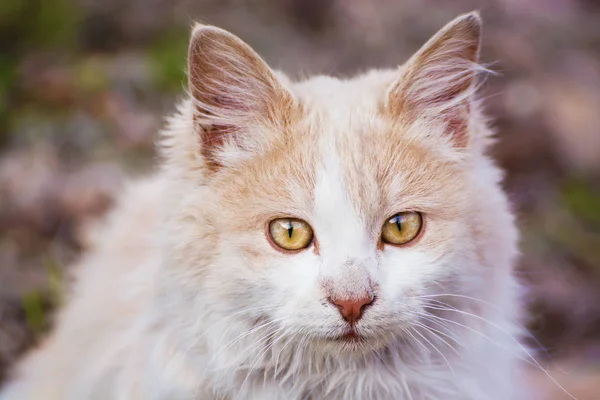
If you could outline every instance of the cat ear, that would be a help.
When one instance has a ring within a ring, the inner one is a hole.
[[[197,24],[193,29],[188,54],[188,85],[195,109],[195,123],[201,137],[202,153],[210,166],[221,166],[226,164],[224,158],[239,158],[252,152],[253,148],[260,147],[268,126],[276,126],[284,122],[284,111],[292,102],[292,97],[265,62],[244,42],[229,32],[215,27]]]
[[[457,147],[465,147],[468,142],[468,126],[472,100],[477,72],[483,69],[478,63],[481,28],[481,21],[477,11],[461,16],[450,22],[428,41],[401,69],[401,75],[388,90],[386,108],[396,116],[402,116],[412,122],[419,118],[431,118],[441,122]]]

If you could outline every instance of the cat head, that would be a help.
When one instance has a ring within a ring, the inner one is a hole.
[[[297,83],[274,71],[245,43],[226,31],[210,26],[195,26],[190,43],[188,67],[190,98],[165,134],[166,169],[181,186],[173,211],[170,252],[185,293],[201,298],[203,313],[208,309],[239,317],[239,321],[268,321],[270,328],[288,337],[299,335],[323,351],[351,351],[377,348],[412,331],[425,314],[424,305],[437,293],[477,294],[499,270],[508,271],[515,253],[515,233],[504,196],[497,185],[501,175],[483,153],[489,136],[474,96],[477,74],[483,69],[478,63],[481,24],[478,14],[472,12],[449,23],[397,70],[377,70],[346,80],[320,76]]]

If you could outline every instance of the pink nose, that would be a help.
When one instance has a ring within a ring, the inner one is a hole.
[[[375,297],[368,295],[370,296],[365,296],[356,300],[344,300],[329,298],[330,302],[337,306],[340,313],[344,319],[351,324],[355,324],[362,316],[363,310],[373,303]]]

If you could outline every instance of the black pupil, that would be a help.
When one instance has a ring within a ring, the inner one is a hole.
[[[395,222],[398,230],[401,231],[402,229],[402,225],[401,218],[400,216],[396,216],[395,218]]]
[[[293,230],[293,225],[291,221],[289,221],[288,230],[287,228],[289,238],[291,239],[292,238]]]

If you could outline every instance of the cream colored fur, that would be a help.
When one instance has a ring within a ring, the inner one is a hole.
[[[502,174],[485,153],[491,137],[474,96],[480,24],[477,14],[467,14],[450,23],[401,69],[374,71],[346,80],[320,76],[296,83],[271,71],[247,45],[225,31],[205,26],[195,27],[190,48],[190,95],[162,133],[160,148],[164,160],[159,171],[147,180],[132,184],[97,236],[95,247],[80,260],[75,287],[51,337],[22,362],[0,399],[286,399],[477,399],[511,400],[532,398],[520,381],[523,361],[530,358],[519,342],[519,288],[513,275],[517,236],[507,201],[500,187]],[[292,255],[274,250],[265,237],[265,225],[270,219],[291,215],[310,222],[319,245]],[[378,296],[356,327],[365,340],[361,344],[334,340],[346,327],[336,308],[326,301],[328,295],[351,297],[370,289]],[[379,244],[380,227],[389,216],[408,209],[424,213],[424,234],[413,243],[400,248]]]

